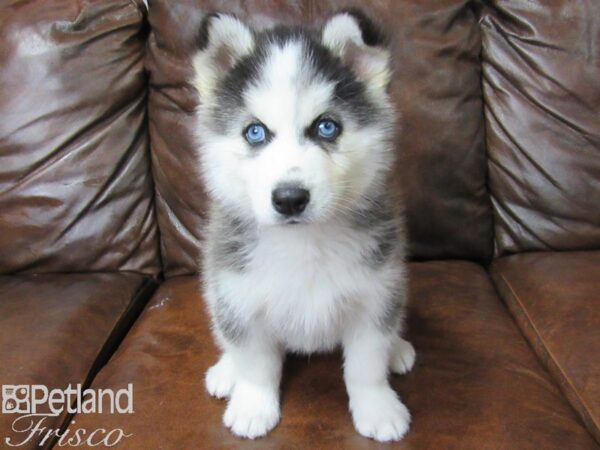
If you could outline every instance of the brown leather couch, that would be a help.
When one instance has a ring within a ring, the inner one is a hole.
[[[134,414],[63,414],[47,417],[45,427],[66,432],[121,429],[128,435],[114,449],[249,448],[316,449],[600,449],[600,3],[596,1],[444,0],[322,0],[262,1],[151,0],[149,12],[142,0],[4,0],[0,10],[0,385],[42,384],[54,389],[79,384],[97,389],[134,387]],[[224,403],[209,397],[203,387],[203,373],[217,358],[199,288],[198,263],[205,201],[191,134],[196,97],[188,82],[198,23],[206,10],[229,10],[245,18],[259,14],[279,21],[317,23],[336,9],[359,5],[391,34],[395,69],[392,91],[402,118],[396,177],[404,192],[411,241],[409,337],[419,353],[413,372],[392,381],[413,416],[412,429],[403,441],[385,446],[361,437],[352,429],[338,354],[288,358],[282,389],[282,422],[267,438],[251,442],[235,438],[220,424]],[[0,413],[0,448],[24,440],[24,433],[13,430],[14,413]],[[18,448],[59,448],[58,438],[38,433]]]

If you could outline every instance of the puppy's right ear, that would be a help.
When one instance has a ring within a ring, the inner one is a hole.
[[[193,58],[193,64],[195,72],[195,76],[193,84],[202,98],[206,99],[211,95],[219,79],[243,57],[252,52],[255,46],[253,32],[242,22],[233,15],[214,13],[206,16],[203,20],[198,39],[199,51]]]

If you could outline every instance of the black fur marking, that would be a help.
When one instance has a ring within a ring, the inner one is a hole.
[[[384,47],[389,45],[389,38],[383,32],[364,12],[356,8],[351,8],[340,11],[342,13],[346,13],[353,17],[358,24],[361,31],[363,42],[368,46]]]
[[[376,243],[375,247],[365,255],[365,262],[371,267],[376,268],[381,266],[393,256],[394,252],[399,244],[399,233],[397,221],[391,209],[384,202],[378,201],[372,201],[367,207],[357,211],[354,214],[353,226],[358,229],[367,231],[375,239]]]
[[[256,243],[255,237],[250,225],[235,217],[224,216],[222,219],[222,229],[219,236],[222,238],[215,242],[214,253],[215,263],[219,268],[241,272],[245,270],[250,258],[250,254]]]
[[[280,26],[260,33],[255,34],[255,50],[250,54],[240,59],[224,77],[217,89],[218,107],[214,112],[222,129],[228,129],[231,119],[244,105],[243,93],[252,82],[259,81],[260,71],[268,56],[268,47],[274,43],[281,46],[291,40],[301,38],[303,32],[302,28],[288,28]]]
[[[214,311],[215,323],[219,330],[226,339],[233,343],[239,342],[244,336],[246,334],[247,328],[243,321],[238,318],[235,311],[223,297],[217,297],[214,307]]]
[[[207,13],[207,14],[203,17],[198,34],[196,38],[196,44],[199,50],[203,50],[207,48],[209,43],[209,29],[211,21],[216,18],[220,16],[221,14],[214,12]]]
[[[354,214],[354,225],[357,229],[366,230],[371,230],[375,227],[379,226],[384,223],[394,220],[394,216],[390,207],[384,203],[387,203],[379,199],[372,199],[366,207],[356,211]]]
[[[344,65],[340,58],[331,53],[331,51],[318,42],[313,41],[307,41],[306,56],[309,60],[315,72],[315,76],[320,76],[329,81],[335,82],[334,96],[333,101],[334,107],[347,111],[358,121],[360,125],[366,125],[372,123],[377,115],[377,107],[367,98],[365,84],[360,81],[350,67]]]
[[[244,101],[243,94],[252,82],[258,81],[263,67],[268,55],[269,47],[275,45],[282,46],[291,41],[301,41],[305,47],[304,56],[313,72],[311,76],[336,83],[332,103],[332,108],[348,112],[362,126],[375,122],[378,115],[378,108],[369,100],[364,83],[360,81],[350,67],[344,65],[342,61],[318,41],[318,35],[310,30],[298,27],[286,27],[280,26],[255,34],[255,50],[250,54],[240,59],[229,72],[225,74],[217,88],[216,94],[218,98],[214,111],[215,125],[220,132],[235,131],[230,129],[231,126],[238,126],[235,117],[244,108]]]
[[[394,249],[397,239],[397,230],[393,223],[386,223],[377,233],[375,237],[377,242],[376,247],[372,250],[371,254],[367,256],[367,263],[373,267],[378,267],[384,264],[390,257]]]
[[[215,124],[221,132],[231,131],[230,126],[239,126],[233,118],[237,115],[244,105],[243,94],[249,84],[257,79],[260,73],[260,67],[266,56],[265,52],[256,51],[255,52],[242,58],[234,66],[224,77],[217,87],[216,95],[219,99],[214,110]]]
[[[396,331],[399,329],[404,319],[406,312],[406,295],[404,289],[400,289],[394,292],[393,292],[390,298],[386,309],[380,320],[382,328],[391,332]]]

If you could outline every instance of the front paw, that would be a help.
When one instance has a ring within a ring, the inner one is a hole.
[[[223,419],[224,424],[236,435],[241,437],[253,439],[265,435],[278,424],[280,416],[279,401],[277,392],[270,389],[262,388],[247,384],[237,384],[233,391]]]
[[[400,440],[408,431],[410,422],[410,413],[389,385],[379,387],[367,387],[355,389],[350,398],[350,408],[356,430],[362,435],[383,442]]]
[[[392,349],[390,367],[392,372],[400,375],[408,373],[414,366],[416,358],[416,353],[413,345],[409,342],[399,337]]]
[[[235,384],[235,369],[231,360],[226,356],[222,356],[218,362],[207,371],[205,379],[206,388],[210,395],[219,398],[224,398],[229,397]]]

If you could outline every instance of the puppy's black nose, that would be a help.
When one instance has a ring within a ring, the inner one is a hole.
[[[309,191],[303,188],[286,186],[277,188],[272,192],[272,203],[275,210],[282,215],[289,216],[297,215],[303,212],[310,200],[310,195]]]

